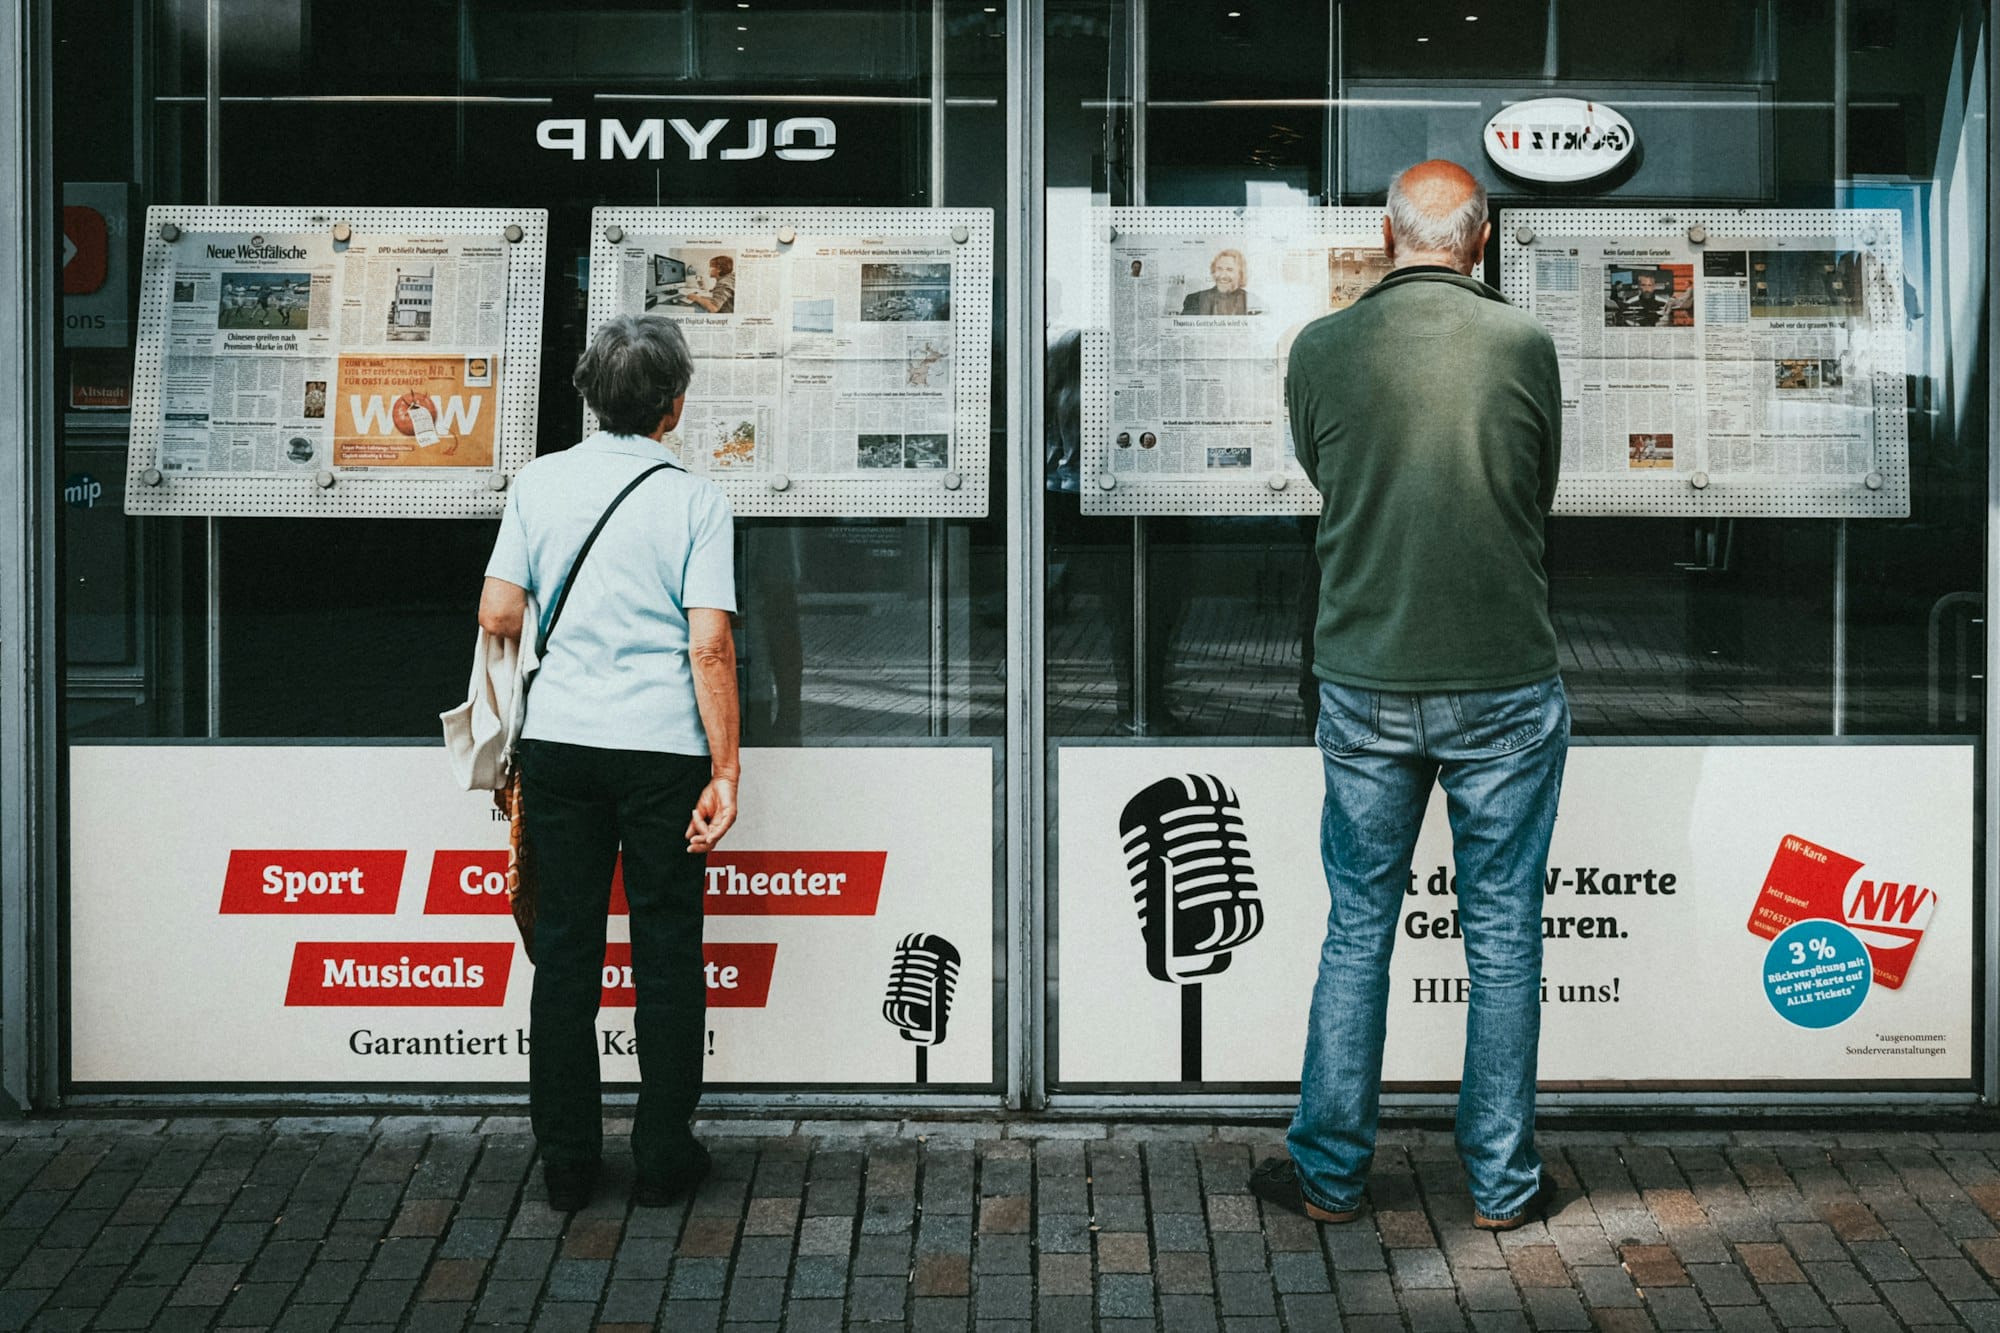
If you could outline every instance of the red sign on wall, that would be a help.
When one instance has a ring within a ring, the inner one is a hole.
[[[704,943],[703,952],[707,1008],[763,1008],[767,1003],[778,945],[774,943]],[[614,942],[607,945],[603,971],[602,1006],[631,1008],[636,1004],[630,943]]]
[[[711,916],[875,916],[888,857],[886,851],[715,852],[707,858],[703,896],[704,914]],[[427,915],[506,915],[511,911],[505,891],[507,851],[447,850],[434,855],[424,910]],[[621,856],[614,870],[609,910],[612,916],[629,915]]]
[[[295,947],[285,1002],[288,1007],[344,1006],[495,1007],[503,1006],[515,946],[512,942],[299,942]]]
[[[325,914],[387,915],[395,913],[407,854],[399,850],[251,850],[230,851],[220,910],[222,914],[320,915]]]
[[[83,295],[97,292],[103,285],[108,274],[109,252],[109,229],[105,217],[97,209],[85,206],[66,206],[63,210],[64,263],[62,267],[63,291],[65,295]]]

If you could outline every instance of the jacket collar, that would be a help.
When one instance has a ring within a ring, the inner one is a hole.
[[[579,443],[577,448],[638,458],[653,463],[663,462],[685,471],[684,465],[672,455],[663,443],[644,436],[620,434],[600,430]]]
[[[1506,303],[1506,297],[1482,281],[1440,266],[1423,265],[1395,271],[1364,293],[1360,299],[1366,299],[1388,289],[1427,282],[1439,282],[1458,287],[1490,300]]]

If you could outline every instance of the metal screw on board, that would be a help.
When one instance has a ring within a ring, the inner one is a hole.
[[[953,228],[950,234],[954,243],[962,245],[968,243],[970,231],[964,226],[958,226]]]
[[[1275,492],[1281,492],[1288,488],[1289,479],[1281,474],[1274,474],[1267,479],[1268,487]]]
[[[1106,227],[1104,233],[1104,240],[1107,242],[1115,242],[1118,237],[1118,230],[1114,227]]]
[[[769,479],[769,488],[776,492],[783,492],[788,490],[791,484],[791,480],[786,474],[776,474]]]
[[[161,238],[168,243],[178,242],[182,234],[181,230],[176,224],[170,222],[162,224],[160,231]]]
[[[1710,483],[1710,476],[1705,472],[1695,472],[1690,479],[1692,487],[1697,490],[1706,490]]]
[[[487,485],[488,489],[497,492],[506,490],[510,479],[503,473],[495,472],[488,475]]]
[[[607,241],[613,244],[617,244],[623,241],[624,235],[623,228],[616,225],[610,225],[605,228],[604,234]]]
[[[961,475],[955,472],[948,472],[942,479],[943,487],[949,491],[957,491],[962,487],[963,479]]]
[[[796,230],[791,227],[782,227],[777,230],[776,237],[778,244],[782,246],[790,246],[796,241]]]
[[[140,482],[147,487],[157,487],[163,484],[164,477],[158,468],[148,467],[140,473]]]
[[[505,240],[511,244],[518,243],[524,238],[525,232],[519,224],[509,223],[503,233]]]
[[[1883,487],[1886,481],[1879,472],[1869,472],[1864,479],[1864,486],[1871,491],[1880,491]]]
[[[321,470],[314,475],[315,485],[322,489],[331,489],[335,484],[335,477],[331,471]]]
[[[1114,490],[1118,484],[1116,478],[1110,474],[1099,474],[1098,483],[1101,490],[1108,492]]]
[[[352,232],[351,225],[344,223],[336,223],[331,230],[332,239],[339,244],[346,244],[351,240]]]
[[[1705,243],[1708,238],[1707,229],[1701,224],[1697,223],[1689,226],[1687,230],[1687,237],[1690,243],[1698,245]]]
[[[1535,232],[1531,227],[1523,225],[1516,228],[1513,234],[1517,244],[1525,246],[1531,244],[1535,238]]]

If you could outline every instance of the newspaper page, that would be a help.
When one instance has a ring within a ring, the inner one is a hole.
[[[497,465],[500,356],[506,324],[507,260],[500,238],[373,236],[338,245],[327,232],[274,235],[214,234],[185,236],[175,249],[162,369],[160,467],[167,472],[266,476],[376,467],[491,468]]]
[[[949,469],[953,455],[955,412],[953,300],[954,245],[948,237],[800,237],[780,249],[769,238],[717,235],[633,237],[618,251],[619,308],[625,312],[666,314],[682,328],[695,359],[695,379],[683,421],[666,442],[695,473],[851,477]]]
[[[1870,255],[1835,243],[1750,237],[1697,245],[1683,238],[1545,239],[1532,254],[1532,309],[1556,341],[1563,377],[1563,476],[1567,478],[1627,478],[1704,472],[1718,478],[1807,485],[1857,481],[1871,470],[1875,444],[1871,317],[1865,294]]]
[[[1351,304],[1389,272],[1380,248],[1339,245],[1329,238],[1211,237],[1137,232],[1118,235],[1109,246],[1110,430],[1107,453],[1112,474],[1200,479],[1278,473],[1300,476],[1284,405],[1283,380],[1291,344],[1305,324]]]

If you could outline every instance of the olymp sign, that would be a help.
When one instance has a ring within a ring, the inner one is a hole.
[[[601,160],[638,159],[661,160],[666,156],[667,128],[671,128],[685,146],[687,161],[707,160],[713,147],[722,161],[747,161],[764,157],[775,146],[775,156],[783,161],[816,162],[829,159],[835,154],[836,130],[833,120],[822,117],[795,117],[778,121],[773,131],[767,118],[748,119],[740,130],[742,142],[722,143],[724,132],[733,122],[726,118],[709,119],[698,128],[689,119],[641,119],[631,131],[618,119],[600,119],[595,137],[596,156]],[[576,160],[585,160],[591,153],[590,121],[582,118],[552,118],[538,122],[535,137],[540,148],[569,153]]]

